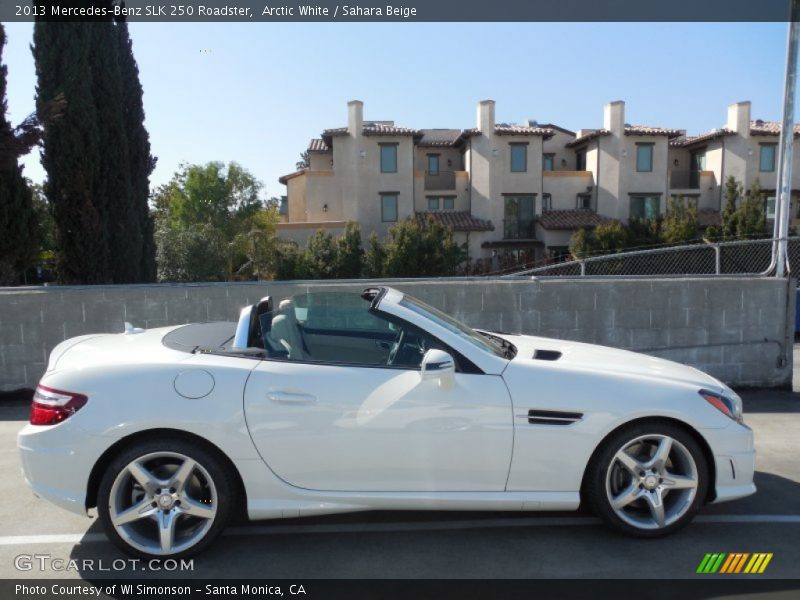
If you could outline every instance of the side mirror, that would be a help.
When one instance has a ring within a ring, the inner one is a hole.
[[[432,349],[427,351],[423,358],[421,366],[421,380],[439,380],[452,379],[455,373],[455,365],[454,360],[450,354],[438,349]]]

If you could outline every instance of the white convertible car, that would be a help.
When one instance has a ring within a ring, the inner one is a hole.
[[[724,384],[695,369],[657,358],[599,346],[520,335],[475,331],[417,299],[383,286],[358,293],[315,292],[275,301],[267,298],[243,310],[238,323],[196,324],[143,331],[126,325],[126,333],[81,336],[56,346],[33,400],[30,421],[17,437],[25,477],[36,495],[81,515],[95,507],[109,538],[128,553],[144,557],[185,556],[206,548],[233,518],[270,519],[366,510],[479,510],[508,511],[575,510],[582,501],[608,523],[627,533],[644,537],[662,535],[685,525],[704,503],[736,499],[755,492],[753,432],[743,424],[741,398]]]

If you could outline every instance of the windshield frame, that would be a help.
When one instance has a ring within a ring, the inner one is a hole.
[[[440,310],[408,294],[404,294],[398,302],[399,306],[403,307],[445,329],[463,341],[477,348],[498,358],[508,360],[516,354],[516,348],[509,341],[507,346],[495,341],[496,336],[489,337],[469,327],[465,324]]]

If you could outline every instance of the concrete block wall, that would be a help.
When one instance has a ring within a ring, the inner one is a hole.
[[[399,280],[384,282],[421,299],[472,326],[497,331],[526,333],[633,349],[695,366],[735,386],[787,387],[791,385],[794,285],[787,280],[762,278],[654,279],[552,279],[524,280],[476,279]],[[240,308],[268,294],[279,299],[319,288],[360,290],[378,282],[364,280],[344,282],[272,282],[110,286],[77,286],[0,289],[0,391],[34,387],[44,371],[50,350],[63,339],[88,333],[123,331],[125,321],[147,328],[201,321],[236,320]]]

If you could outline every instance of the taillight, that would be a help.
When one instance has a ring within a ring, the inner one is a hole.
[[[57,424],[65,420],[86,404],[88,398],[84,395],[55,389],[40,385],[36,388],[33,398],[30,415],[30,424],[35,425],[52,425]]]

